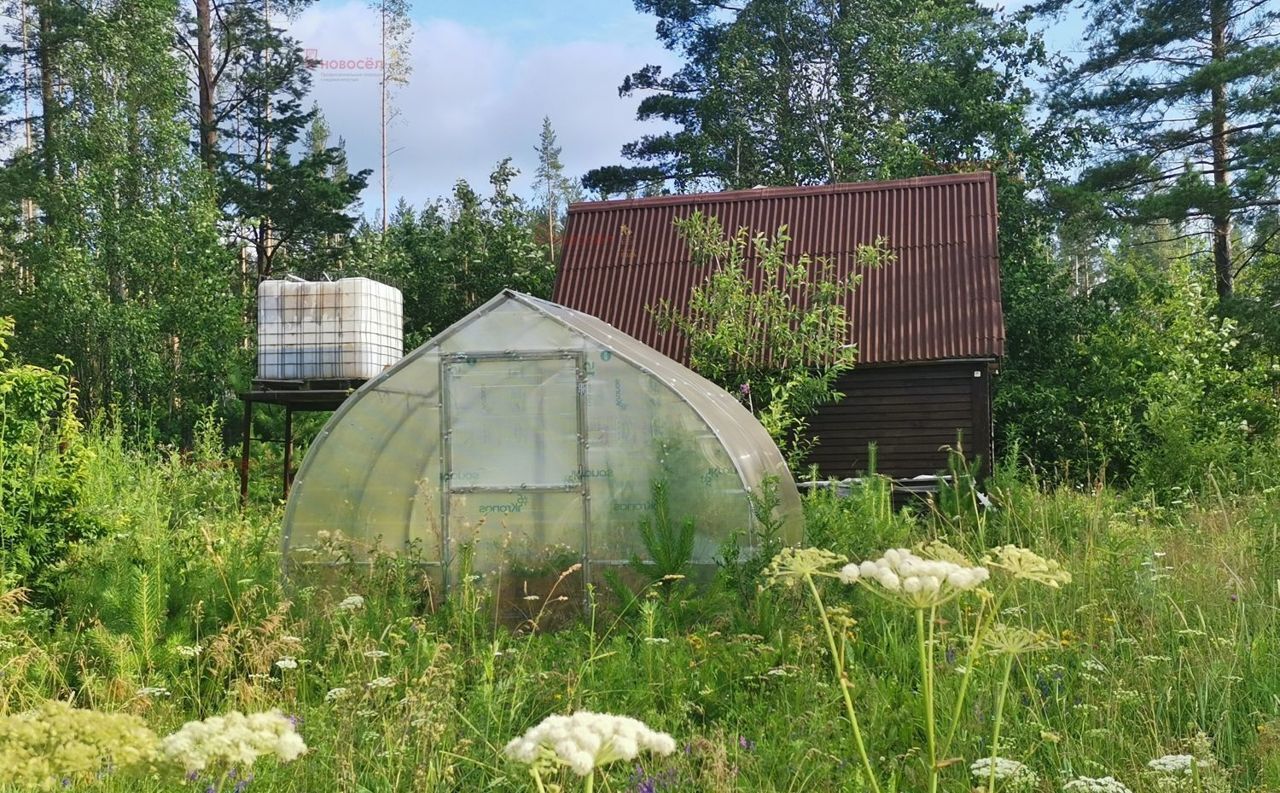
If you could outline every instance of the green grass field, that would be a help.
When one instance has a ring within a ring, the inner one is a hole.
[[[424,577],[410,559],[381,556],[374,565],[341,565],[326,587],[281,584],[276,507],[238,513],[230,466],[127,452],[116,436],[96,434],[86,503],[107,534],[64,561],[35,596],[14,588],[0,602],[0,790],[25,790],[18,754],[18,715],[54,698],[94,711],[134,714],[159,735],[217,713],[280,710],[291,717],[309,750],[290,764],[263,758],[251,768],[215,764],[190,778],[100,765],[91,773],[49,776],[56,790],[342,791],[535,790],[529,769],[504,757],[503,746],[550,714],[587,710],[630,716],[675,738],[674,753],[611,764],[591,777],[596,789],[615,791],[943,791],[995,790],[1280,791],[1280,480],[1263,477],[1220,493],[1210,473],[1200,494],[1160,502],[1142,493],[1040,487],[1028,474],[1000,473],[988,488],[996,505],[983,511],[955,496],[910,514],[892,513],[878,485],[842,501],[819,493],[806,503],[810,542],[854,561],[878,558],[885,549],[942,540],[975,563],[991,548],[1013,543],[1060,562],[1073,580],[1057,588],[992,567],[990,580],[940,605],[916,609],[880,596],[874,583],[843,584],[833,563],[808,579],[793,569],[697,588],[679,579],[657,582],[628,599],[606,587],[561,601],[559,591],[531,592],[527,608],[544,630],[499,619],[481,581],[431,607]],[[970,764],[990,755],[998,724],[998,756],[1024,764],[1019,776],[973,776]],[[1155,757],[1192,754],[1194,773],[1162,773],[1147,766]],[[564,768],[542,776],[546,789],[582,790],[587,781]],[[853,734],[850,711],[856,718],[867,762]],[[1024,640],[1010,653],[997,636]],[[1077,781],[1112,777],[1126,787]],[[836,668],[846,674],[847,703]]]

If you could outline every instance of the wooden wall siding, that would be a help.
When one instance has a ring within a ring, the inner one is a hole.
[[[991,369],[986,362],[962,362],[958,363],[860,367],[840,378],[838,389],[846,394],[844,399],[819,411],[810,421],[810,432],[820,440],[809,459],[825,477],[845,478],[867,470],[869,442],[877,445],[877,472],[899,478],[938,473],[947,467],[947,454],[943,447],[954,446],[960,436],[967,456],[987,462],[991,455],[990,390]]]

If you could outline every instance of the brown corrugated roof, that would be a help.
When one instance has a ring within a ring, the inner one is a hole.
[[[677,333],[660,333],[647,309],[665,298],[683,310],[691,288],[708,274],[690,263],[687,248],[677,236],[673,221],[698,210],[718,218],[728,233],[744,227],[771,235],[785,223],[792,239],[789,252],[829,258],[843,276],[854,266],[857,248],[883,238],[896,257],[890,265],[864,273],[863,283],[851,296],[847,305],[861,364],[1003,357],[1004,333],[1000,296],[995,181],[989,172],[892,181],[791,188],[771,188],[704,194],[579,203],[570,206],[561,263],[554,292],[555,302],[598,317],[679,361],[684,359],[685,340]]]

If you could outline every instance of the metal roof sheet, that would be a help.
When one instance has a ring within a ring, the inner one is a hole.
[[[991,173],[970,173],[880,182],[801,187],[769,188],[705,194],[577,203],[570,205],[562,258],[554,293],[555,302],[595,316],[675,359],[685,361],[685,340],[678,333],[660,333],[648,310],[664,298],[683,310],[690,291],[708,272],[691,264],[687,248],[678,237],[673,221],[698,210],[718,218],[728,234],[742,227],[772,235],[784,223],[792,239],[789,252],[830,259],[842,276],[855,266],[857,249],[882,237],[895,256],[891,264],[864,272],[864,282],[850,295],[847,306],[860,364],[1003,357],[1004,331],[1000,295],[995,182]]]

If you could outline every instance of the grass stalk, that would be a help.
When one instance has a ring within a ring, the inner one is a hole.
[[[930,656],[931,648],[927,647],[928,641],[926,637],[925,612],[923,608],[915,609],[916,616],[918,653],[921,670],[921,681],[924,698],[924,718],[927,740],[928,762],[928,776],[930,793],[936,793],[938,786],[937,742],[936,738],[932,666]]]
[[[816,585],[811,575],[806,574],[804,577],[823,625],[837,679],[840,686],[847,715],[850,720],[857,750],[865,772],[874,792],[882,793],[869,758],[853,702],[843,657],[838,650],[831,625]]]
[[[1006,654],[1000,687],[998,693],[991,745],[991,758],[989,770],[988,793],[994,793],[996,781],[996,759],[999,755],[999,742],[1003,716],[1003,710],[1006,699],[1011,676],[1012,665],[1014,658],[1013,654]]]

